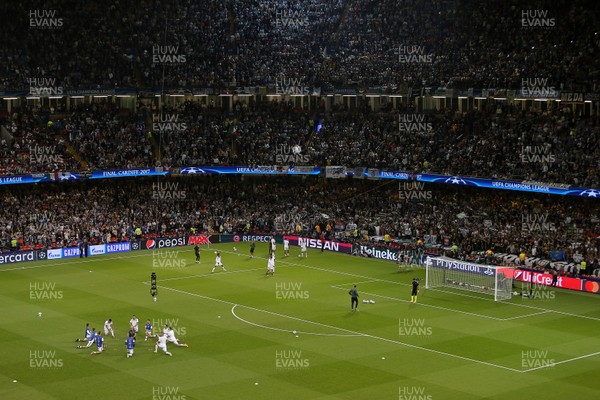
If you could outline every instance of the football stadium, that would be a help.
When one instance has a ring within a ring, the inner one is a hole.
[[[85,397],[138,400],[247,399],[356,399],[399,400],[600,398],[600,220],[600,58],[599,9],[593,1],[339,0],[192,0],[83,2],[51,0],[0,3],[3,37],[0,54],[0,326],[0,399],[57,400]]]

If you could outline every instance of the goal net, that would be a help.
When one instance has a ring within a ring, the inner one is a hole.
[[[513,267],[494,266],[471,263],[444,257],[427,257],[425,264],[426,268],[426,288],[447,287],[486,294],[494,296],[494,300],[498,301],[510,299],[512,295],[512,286],[514,271]]]

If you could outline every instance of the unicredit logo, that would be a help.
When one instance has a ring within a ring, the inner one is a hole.
[[[233,241],[235,242],[239,242],[240,240],[240,236],[236,235],[233,237]]]
[[[148,249],[152,249],[155,248],[156,244],[155,240],[149,239],[151,240],[147,240],[146,244],[146,248]]]
[[[523,272],[520,270],[516,270],[518,271],[515,271],[514,275],[514,279],[519,279],[521,276]]]

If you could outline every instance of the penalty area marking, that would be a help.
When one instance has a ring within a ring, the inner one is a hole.
[[[426,303],[419,303],[420,306],[454,312],[463,314],[473,316],[500,321],[507,321],[522,318],[549,313],[552,311],[545,311],[534,313],[513,317],[503,318],[495,317],[487,315],[475,313],[454,309],[434,305]],[[409,301],[404,299],[371,293],[369,292],[362,291],[360,292],[372,296],[392,300],[402,302],[409,303]],[[345,290],[348,288],[342,287],[345,284],[341,284],[337,285],[332,285],[331,287],[336,289]],[[375,281],[364,281],[367,282],[377,282]]]
[[[231,312],[234,317],[243,322],[260,328],[289,333],[295,333],[308,335],[321,336],[349,337],[358,337],[365,336],[362,334],[331,334],[311,332],[301,331],[296,331],[292,330],[273,327],[262,325],[246,320],[238,316],[235,312],[235,308],[239,306],[236,304],[231,308]],[[321,325],[322,324],[310,321],[305,321],[310,323],[315,324]],[[251,308],[244,306],[240,306],[246,308]],[[339,327],[334,329],[340,329]]]
[[[235,308],[236,306],[246,308],[257,311],[306,323],[314,324],[336,330],[342,331],[351,334],[395,344],[414,349],[449,357],[506,370],[517,373],[523,373],[525,371],[484,361],[436,350],[378,336],[360,332],[312,321],[270,311],[248,306],[242,305],[229,301],[198,294],[168,287],[160,286],[163,290],[169,290],[175,292],[205,299],[231,305]]]

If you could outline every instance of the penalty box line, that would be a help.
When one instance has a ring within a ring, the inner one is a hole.
[[[323,268],[289,262],[290,261],[279,260],[280,263],[285,263],[292,266],[297,266],[322,271],[360,278],[368,279],[375,281],[385,282],[397,285],[406,286],[410,286],[410,284],[384,279],[371,277]],[[503,302],[503,304],[535,310],[542,312],[550,312],[567,316],[592,320],[596,321],[600,321],[600,318],[577,314],[551,309],[527,305],[508,302]],[[460,296],[486,301],[491,301],[495,303],[495,300],[475,296],[463,293],[457,293],[434,288],[429,288],[428,290],[444,293],[449,293]]]
[[[275,262],[287,264],[286,266],[295,266],[348,276],[366,279],[366,282],[383,282],[403,286],[410,286],[410,284],[403,283],[385,279],[377,278],[340,271],[324,268],[301,264],[291,262],[279,259]],[[541,315],[547,313],[554,313],[577,318],[582,318],[596,321],[600,321],[600,318],[593,317],[589,316],[533,306],[508,302],[503,302],[503,304],[535,310],[539,311],[538,312],[522,316],[512,317],[499,320],[509,320],[523,318],[527,316]],[[464,293],[457,293],[435,288],[430,288],[427,290],[443,293],[449,293],[454,295],[466,297],[484,301],[491,301],[495,303],[494,299],[489,299],[471,295]],[[235,254],[237,253],[225,250],[218,250],[223,253]],[[267,260],[267,257],[255,256],[255,258]],[[193,250],[185,250],[181,252],[191,251]],[[195,277],[194,275],[189,278]],[[257,268],[259,271],[261,268]],[[183,276],[181,279],[185,279]]]
[[[420,306],[443,310],[448,311],[494,320],[499,321],[505,321],[537,315],[549,313],[551,311],[545,311],[514,317],[502,318],[460,310],[439,306],[434,305],[425,303],[419,303]],[[369,292],[361,291],[363,293],[373,296],[396,301],[408,303],[410,302],[400,298],[377,294]],[[337,289],[345,290],[346,288],[341,286],[351,284],[344,284],[333,285],[330,287]],[[357,284],[361,283],[378,282],[373,280],[369,281],[357,282]]]
[[[403,346],[414,349],[471,362],[497,368],[506,370],[517,373],[523,373],[524,371],[509,367],[484,361],[423,347],[387,338],[356,331],[351,330],[344,328],[303,319],[266,310],[240,304],[191,292],[185,291],[164,286],[160,286],[160,288],[178,293],[213,301],[233,306],[245,308],[256,311],[301,322],[320,326],[344,332],[355,335],[369,338]]]

